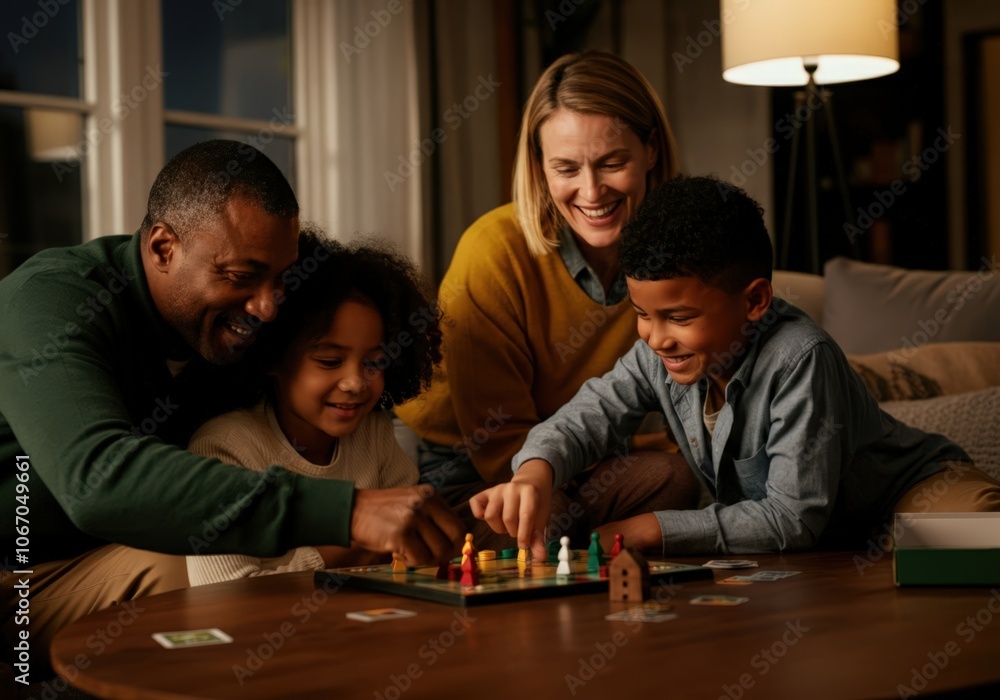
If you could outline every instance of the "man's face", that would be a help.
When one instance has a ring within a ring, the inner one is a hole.
[[[242,197],[233,196],[217,219],[200,230],[189,232],[183,243],[175,237],[167,244],[170,254],[161,272],[166,272],[166,279],[162,279],[157,306],[165,320],[176,330],[189,346],[210,363],[224,365],[236,362],[252,344],[261,325],[274,319],[283,293],[281,275],[297,258],[298,219],[274,217]]]

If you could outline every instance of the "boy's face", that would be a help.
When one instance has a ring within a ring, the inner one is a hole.
[[[321,336],[313,338],[307,333],[299,337],[288,350],[274,373],[277,420],[291,442],[306,449],[307,459],[317,453],[328,454],[336,439],[351,434],[363,419],[377,404],[384,388],[383,322],[378,310],[366,304],[348,299],[338,308],[330,325]]]
[[[642,281],[626,278],[631,300],[638,316],[638,334],[661,359],[671,378],[680,384],[692,384],[704,377],[710,377],[722,390],[738,368],[748,341],[748,321],[759,319],[770,303],[769,292],[762,312],[759,301],[753,298],[754,294],[745,290],[735,295],[704,283],[696,277],[686,276],[666,280]]]

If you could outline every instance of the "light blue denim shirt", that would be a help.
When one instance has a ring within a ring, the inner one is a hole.
[[[641,339],[606,375],[587,381],[573,399],[547,420],[531,430],[523,447],[512,459],[514,470],[530,458],[543,458],[555,468],[554,485],[561,485],[626,441],[646,412],[661,408],[686,460],[717,500],[704,510],[656,512],[662,530],[664,555],[695,553],[742,553],[801,550],[817,544],[821,535],[833,542],[869,531],[913,484],[942,470],[941,461],[970,459],[961,448],[940,435],[929,435],[900,423],[881,410],[834,341],[799,309],[777,299],[762,321],[745,328],[749,344],[735,356],[715,358],[721,365],[741,363],[725,390],[727,395],[710,442],[704,427],[703,415],[706,381],[688,385],[673,382],[659,358]]]
[[[606,293],[598,277],[581,252],[572,232],[567,226],[563,226],[559,233],[560,244],[558,251],[571,276],[578,285],[593,301],[608,306],[613,306],[624,300],[628,293],[624,275],[620,272],[610,288]]]

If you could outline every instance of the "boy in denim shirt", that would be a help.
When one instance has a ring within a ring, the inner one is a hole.
[[[530,432],[522,449],[513,457],[514,479],[476,495],[471,502],[474,514],[544,557],[543,534],[553,490],[625,442],[648,411],[661,409],[684,457],[716,501],[704,510],[654,512],[603,526],[599,530],[605,548],[614,533],[622,533],[628,546],[674,554],[791,551],[822,544],[857,544],[897,505],[911,503],[914,495],[946,477],[947,493],[934,506],[941,511],[1000,510],[1000,484],[972,466],[967,453],[946,438],[910,428],[882,412],[835,342],[802,311],[771,295],[772,249],[759,206],[742,190],[708,177],[679,177],[652,191],[623,232],[618,256],[638,318],[639,341],[605,376],[588,381],[568,404]]]

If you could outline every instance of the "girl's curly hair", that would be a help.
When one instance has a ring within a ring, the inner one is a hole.
[[[379,407],[386,409],[415,397],[428,387],[436,367],[442,358],[441,347],[440,312],[427,293],[415,264],[384,241],[373,237],[365,238],[345,246],[324,236],[318,228],[303,226],[299,241],[299,258],[295,265],[284,273],[285,297],[280,304],[276,320],[261,329],[255,352],[257,363],[264,372],[275,367],[290,345],[303,334],[320,335],[326,331],[340,305],[351,298],[372,304],[379,312],[383,323],[385,360],[379,365],[384,368],[385,388]]]

